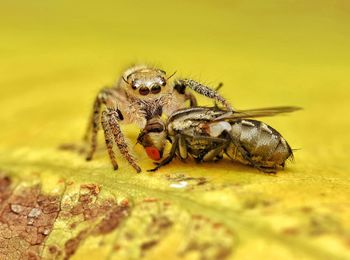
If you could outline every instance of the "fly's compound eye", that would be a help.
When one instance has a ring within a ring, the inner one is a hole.
[[[141,87],[139,90],[139,93],[142,95],[148,95],[150,91],[149,88],[145,87]]]
[[[158,94],[161,90],[161,86],[157,84],[156,84],[152,86],[151,90],[152,94]]]
[[[157,161],[161,159],[162,157],[162,155],[159,150],[155,147],[145,147],[146,152],[150,159],[151,158],[153,160]]]

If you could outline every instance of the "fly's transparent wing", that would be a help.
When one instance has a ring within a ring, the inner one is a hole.
[[[260,108],[254,109],[240,110],[232,112],[229,112],[222,115],[215,119],[216,120],[233,120],[243,118],[251,118],[264,117],[268,117],[294,112],[302,109],[302,108],[294,106],[281,106],[279,107],[274,107]]]

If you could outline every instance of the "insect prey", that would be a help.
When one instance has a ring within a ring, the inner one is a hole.
[[[160,117],[151,119],[139,136],[138,141],[145,149],[149,157],[154,160],[159,160],[162,156],[167,138],[172,144],[169,155],[163,160],[159,162],[155,168],[149,171],[155,171],[161,167],[171,162],[175,156],[183,160],[187,159],[189,155],[199,162],[222,160],[224,155],[235,161],[251,166],[265,172],[276,172],[278,168],[283,168],[287,159],[293,157],[293,153],[291,148],[287,142],[277,130],[260,121],[254,120],[248,118],[271,116],[279,114],[292,112],[301,109],[297,107],[280,107],[255,109],[235,112],[217,108],[218,107],[192,107],[178,110],[171,115],[165,123]]]

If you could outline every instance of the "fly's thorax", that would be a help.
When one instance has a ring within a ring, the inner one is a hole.
[[[167,123],[167,130],[170,135],[174,135],[175,132],[182,132],[187,131],[189,132],[194,131],[198,131],[198,127],[199,129],[203,123],[214,121],[217,117],[226,113],[226,111],[221,111],[206,107],[193,107],[191,108],[181,109],[175,112],[168,118]]]
[[[204,129],[205,129],[209,136],[214,137],[218,137],[225,132],[225,131],[230,133],[232,129],[232,127],[230,123],[225,121],[219,121],[217,122],[207,123],[201,127]]]
[[[169,117],[168,122],[168,123],[175,122],[179,122],[188,120],[197,121],[195,120],[209,121],[214,120],[218,117],[222,115],[227,113],[227,111],[219,110],[208,107],[190,107],[192,108],[187,108],[181,109],[175,112]]]
[[[185,121],[180,120],[182,121],[175,121],[168,124],[167,127],[168,134],[171,136],[173,136],[177,133],[181,132],[182,133],[186,133],[193,130],[198,124],[197,122],[189,120],[183,120]]]
[[[144,65],[138,65],[140,66],[135,66],[127,70],[123,75],[119,82],[119,86],[125,90],[129,96],[134,97],[140,99],[152,99],[163,94],[168,94],[172,91],[169,86],[165,71],[148,66]]]

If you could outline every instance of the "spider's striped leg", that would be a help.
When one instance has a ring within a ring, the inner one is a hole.
[[[174,86],[174,88],[179,94],[184,95],[185,99],[185,101],[189,100],[190,102],[190,107],[194,107],[197,106],[197,102],[196,98],[193,94],[193,93],[186,91],[186,85],[183,84],[179,82],[176,82]]]
[[[108,121],[107,113],[108,112],[104,111],[102,113],[102,118],[101,118],[103,130],[104,130],[104,135],[107,149],[111,162],[115,171],[116,170],[118,169],[118,165],[116,160],[114,151],[113,150],[113,135],[110,128]]]
[[[216,90],[212,89],[211,88],[193,80],[189,79],[181,79],[176,82],[175,86],[176,88],[176,85],[188,87],[194,91],[209,98],[213,99],[221,103],[227,109],[231,111],[233,110],[231,106],[226,99],[221,96]]]
[[[102,120],[108,120],[108,124],[110,128],[112,134],[114,138],[114,142],[116,143],[118,147],[120,152],[124,157],[130,164],[138,173],[141,172],[141,168],[137,165],[136,161],[130,152],[126,141],[123,134],[120,129],[118,121],[120,120],[119,115],[119,113],[114,109],[107,109],[107,111],[103,113],[103,117],[107,117],[106,118]],[[113,162],[112,158],[110,153],[110,157],[113,164]]]
[[[92,160],[92,159],[97,147],[97,135],[100,128],[101,114],[101,107],[106,104],[107,100],[111,98],[112,98],[112,93],[111,89],[105,88],[100,91],[95,100],[93,105],[93,109],[88,126],[84,139],[88,142],[89,142],[90,147],[86,157],[86,160]]]

